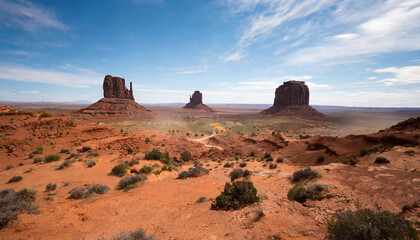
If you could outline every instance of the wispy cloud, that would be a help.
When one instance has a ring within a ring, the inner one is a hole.
[[[52,28],[62,30],[68,29],[68,27],[57,19],[54,12],[52,10],[46,9],[40,5],[37,5],[25,0],[2,0],[0,6],[0,18],[2,23],[11,26],[18,26],[28,31],[32,31],[36,30],[40,28]]]
[[[242,51],[244,50],[240,50],[240,51],[235,52],[223,58],[223,61],[226,62],[231,62],[229,61],[235,62],[241,60],[241,59],[246,57],[248,54],[244,52]]]
[[[41,92],[39,91],[31,90],[33,91],[20,91],[21,94],[38,94]]]
[[[17,65],[1,64],[0,67],[0,79],[16,81],[29,82],[41,83],[68,86],[82,88],[87,87],[94,85],[98,85],[102,84],[103,76],[105,75],[97,73],[92,70],[88,69],[77,68],[71,65],[64,65],[57,69],[43,69]]]
[[[385,85],[404,84],[420,84],[420,66],[409,66],[405,67],[391,67],[379,69],[374,70],[373,72],[380,73],[388,73],[393,75],[393,77],[389,78],[387,78],[377,81],[380,82],[387,84]]]
[[[0,54],[11,55],[15,55],[28,56],[32,54],[26,51],[18,50],[2,50],[4,51],[0,51]]]
[[[200,70],[191,70],[176,72],[176,74],[188,75],[189,74],[196,74],[206,72],[206,70],[202,70],[204,69]]]

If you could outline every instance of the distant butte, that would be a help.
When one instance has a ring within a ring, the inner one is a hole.
[[[275,97],[273,106],[261,112],[263,114],[274,114],[279,115],[300,117],[307,118],[314,118],[318,119],[325,118],[324,115],[313,108],[309,106],[309,89],[305,82],[301,81],[292,81],[294,80],[285,82],[275,90]]]
[[[182,108],[187,109],[198,109],[203,111],[213,112],[214,110],[209,107],[202,102],[202,93],[198,90],[194,92],[192,96],[190,96],[190,101]]]
[[[104,79],[103,85],[104,97],[97,102],[77,112],[84,115],[91,115],[97,117],[107,117],[105,118],[113,117],[127,119],[149,119],[152,115],[151,111],[142,106],[135,102],[132,88],[132,84],[130,81],[130,89],[127,89],[125,85],[125,79],[118,77],[114,77],[110,75],[106,75]]]

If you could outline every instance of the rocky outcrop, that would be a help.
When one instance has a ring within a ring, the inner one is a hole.
[[[126,99],[130,99],[134,100],[133,92],[132,87],[132,82],[130,82],[130,90],[128,90],[125,86],[125,79],[123,78],[118,77],[114,77],[110,75],[106,75],[104,79],[103,85],[104,95],[105,98],[113,98]]]
[[[135,102],[132,88],[132,84],[130,81],[130,91],[125,86],[125,79],[118,77],[114,77],[110,75],[105,76],[103,85],[104,97],[97,102],[77,112],[78,113],[84,116],[91,116],[96,118],[113,119],[117,118],[118,119],[143,120],[152,118],[153,115],[150,110],[149,110]]]
[[[190,102],[186,104],[183,108],[186,109],[199,109],[204,111],[213,112],[214,110],[209,107],[202,102],[202,93],[198,90],[194,92],[192,96],[190,96]]]
[[[276,89],[274,103],[272,107],[268,109],[262,111],[261,113],[266,114],[273,114],[280,115],[293,116],[307,118],[324,118],[325,116],[316,110],[309,106],[309,89],[305,82],[301,81],[289,81],[284,83]]]

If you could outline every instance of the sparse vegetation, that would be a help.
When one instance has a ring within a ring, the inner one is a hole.
[[[60,166],[56,169],[59,170],[69,167],[71,163],[69,160],[65,160],[61,165],[58,165]]]
[[[34,155],[38,154],[42,154],[44,149],[42,146],[39,146],[39,147],[35,149],[32,153]]]
[[[182,154],[181,152],[181,158],[183,161],[187,161],[186,162],[191,160],[192,158],[191,153],[189,151],[185,150]]]
[[[234,163],[230,163],[229,162],[225,163],[223,167],[228,168],[230,168],[234,166]]]
[[[128,167],[126,164],[122,163],[118,164],[112,168],[111,173],[116,176],[122,177],[126,174]]]
[[[312,183],[314,184],[309,184],[306,189],[306,193],[307,197],[312,199],[320,195],[321,192],[325,190],[326,186],[322,184],[316,183]]]
[[[313,179],[321,177],[320,176],[320,175],[317,171],[313,170],[310,168],[305,168],[307,169],[300,170],[295,172],[293,175],[292,181],[294,182],[298,182],[300,181]]]
[[[23,189],[17,192],[13,189],[6,189],[1,191],[0,192],[0,229],[5,228],[10,221],[18,219],[18,213],[25,212],[31,214],[38,214],[38,206],[34,203],[36,192],[32,190]]]
[[[125,177],[119,181],[117,188],[117,189],[122,190],[120,189],[125,189],[131,185],[132,186],[137,183],[146,180],[147,177],[143,174],[138,174],[136,175],[132,175]]]
[[[300,203],[302,203],[306,201],[307,197],[305,188],[301,186],[299,185],[300,184],[296,185],[288,191],[287,198],[291,201],[296,201]]]
[[[23,178],[22,176],[16,176],[12,177],[11,179],[9,179],[7,183],[13,183],[21,181]]]
[[[61,156],[57,154],[50,154],[44,157],[44,162],[47,163],[48,163],[60,160],[61,158]]]
[[[241,178],[243,175],[244,170],[239,168],[236,168],[232,170],[232,173],[231,171],[229,175],[230,177],[232,182],[236,179]]]
[[[97,184],[96,184],[89,187],[76,187],[69,191],[70,196],[67,198],[72,199],[80,199],[87,198],[93,195],[94,194],[104,194],[108,192],[109,191],[109,187],[105,185]]]
[[[323,154],[319,156],[318,156],[316,160],[317,163],[322,163],[325,159],[325,155]]]
[[[356,211],[348,211],[337,213],[332,219],[328,220],[327,225],[328,234],[325,239],[334,240],[348,239],[351,240],[369,240],[392,239],[418,239],[418,234],[415,228],[411,222],[405,219],[402,215],[398,215],[387,211],[382,211],[378,209],[373,210],[369,209],[361,209]]]
[[[63,148],[60,150],[60,153],[70,153],[70,150]]]
[[[127,149],[127,151],[129,154],[133,153],[134,150],[133,149],[130,145]]]
[[[139,170],[141,173],[148,174],[152,172],[154,168],[152,166],[148,165],[145,165]]]
[[[242,181],[238,181],[233,183],[234,184],[226,183],[224,190],[215,200],[211,205],[211,210],[223,210],[238,209],[242,207],[259,201],[259,197],[257,195],[257,190],[254,186],[252,182],[246,180]]]
[[[390,163],[390,162],[387,158],[383,157],[379,156],[381,157],[377,157],[374,162],[374,163],[379,164]]]
[[[277,163],[281,163],[284,162],[284,158],[280,157],[278,157],[276,161]]]
[[[96,162],[93,160],[87,160],[84,162],[88,165],[86,166],[90,168],[96,165]]]
[[[11,169],[15,167],[12,165],[7,165],[6,170],[10,170]]]
[[[57,185],[56,184],[48,183],[46,186],[46,192],[48,192],[56,190]]]
[[[240,165],[238,166],[242,168],[247,166],[247,163],[245,162],[243,162],[239,164]]]
[[[204,202],[207,198],[205,196],[201,196],[201,198],[200,196],[196,202]]]
[[[86,152],[91,150],[92,148],[88,146],[83,146],[81,150],[81,152]]]
[[[143,229],[136,229],[138,230],[131,231],[127,233],[125,232],[121,232],[116,236],[114,236],[110,239],[113,240],[156,240],[156,238],[152,235],[147,235],[145,230]]]
[[[270,163],[269,165],[269,169],[276,169],[277,168],[277,164],[275,163]]]
[[[43,112],[39,117],[40,118],[52,117],[52,114],[47,112]]]
[[[203,175],[205,175],[209,173],[209,170],[200,166],[196,166],[196,167],[191,168],[190,167],[188,171],[183,171],[179,173],[178,178],[178,179],[182,179],[195,177],[199,177]]]
[[[145,159],[150,160],[161,160],[163,156],[162,152],[159,152],[161,151],[157,148],[155,148],[151,151],[146,153],[145,155]]]
[[[88,158],[94,157],[98,157],[99,155],[99,153],[95,152],[91,152],[93,153],[89,153],[85,156]]]
[[[39,157],[35,157],[37,158],[34,158],[34,163],[39,163],[43,161],[43,158]]]
[[[346,160],[342,160],[342,163],[345,164],[349,165],[354,166],[361,161],[359,161],[359,160],[354,157],[352,157]]]

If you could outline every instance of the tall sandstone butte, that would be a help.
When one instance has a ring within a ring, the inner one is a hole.
[[[128,90],[125,86],[125,79],[123,78],[118,77],[114,77],[110,75],[106,75],[104,79],[103,85],[104,95],[105,98],[115,98],[126,99],[130,99],[134,100],[134,98],[132,88],[132,82],[130,82],[130,90]]]
[[[275,93],[275,97],[273,106],[267,109],[262,111],[261,113],[266,114],[271,114],[291,116],[301,117],[308,118],[324,118],[325,116],[316,110],[309,106],[309,89],[305,82],[301,81],[292,81],[284,82],[284,83],[276,89]]]
[[[182,108],[187,109],[198,109],[210,112],[211,112],[215,111],[209,107],[202,102],[202,94],[200,91],[196,90],[191,97],[191,94],[190,97],[190,101]]]
[[[104,79],[103,85],[104,97],[97,102],[77,112],[84,115],[89,115],[97,117],[112,118],[135,119],[150,119],[152,115],[151,111],[140,105],[134,100],[133,92],[132,88],[132,84],[130,81],[130,89],[128,90],[125,85],[125,79],[118,77],[114,77],[110,75],[106,75]]]

